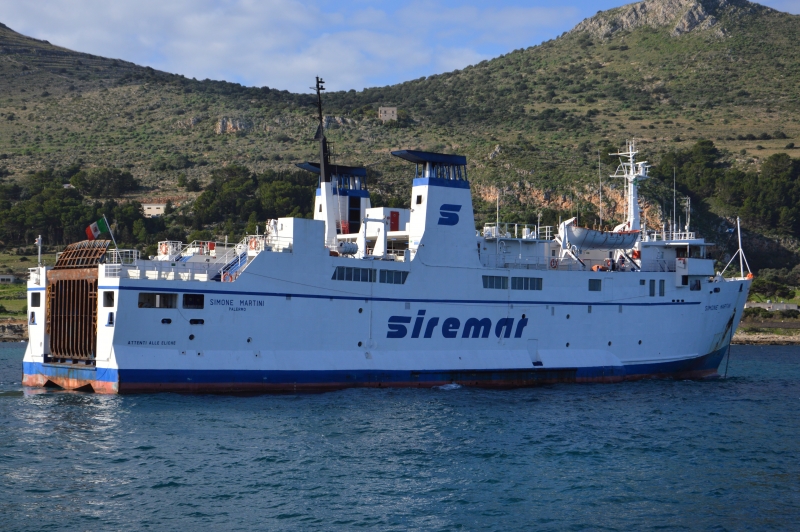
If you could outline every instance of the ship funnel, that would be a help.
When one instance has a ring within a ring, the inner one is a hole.
[[[466,157],[459,155],[443,154],[410,150],[392,151],[393,155],[416,165],[415,176],[413,181],[409,230],[409,247],[413,260],[421,259],[426,265],[479,267],[477,241],[470,188],[467,178]]]

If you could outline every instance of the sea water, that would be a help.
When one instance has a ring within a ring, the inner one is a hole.
[[[716,530],[784,530],[800,526],[800,347],[733,346],[726,379],[701,382],[660,380],[617,384],[559,385],[508,391],[487,391],[449,385],[443,389],[358,389],[322,394],[249,397],[163,394],[120,396],[26,389],[20,385],[23,344],[0,346],[0,530],[170,530],[213,529],[347,530],[368,528],[383,530],[636,530],[669,529]]]

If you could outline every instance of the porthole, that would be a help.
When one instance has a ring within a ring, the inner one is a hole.
[[[361,313],[363,312],[363,308],[360,308],[359,307],[358,312]]]
[[[611,346],[612,344],[612,343],[610,340],[608,343],[608,346]]]
[[[196,335],[191,334],[189,337],[189,340],[194,340],[195,336]]]
[[[570,345],[570,344],[568,341],[566,344],[566,347],[569,347]]]
[[[570,315],[568,313],[566,316],[566,319],[570,319]]]
[[[524,314],[522,314],[522,319],[525,319],[526,317],[526,315]]]
[[[360,340],[358,343],[358,347],[362,347],[362,343]]]
[[[249,337],[247,339],[247,343],[251,343],[252,339],[253,338]]]
[[[638,344],[641,345],[642,343],[641,339],[640,341],[639,339]]]

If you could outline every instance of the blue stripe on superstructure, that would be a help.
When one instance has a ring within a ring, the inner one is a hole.
[[[158,286],[158,290],[162,292],[177,293],[193,293],[239,295],[270,297],[283,297],[357,301],[394,302],[425,303],[470,304],[496,304],[547,305],[561,306],[568,305],[625,306],[633,306],[637,307],[652,306],[699,305],[700,302],[655,302],[649,303],[617,302],[577,301],[570,302],[560,301],[491,300],[480,300],[394,298],[365,296],[349,296],[310,294],[239,291],[171,288]],[[99,286],[98,289],[114,289],[136,291],[149,290],[147,286]]]
[[[433,186],[450,188],[469,189],[470,187],[469,182],[465,180],[436,178],[414,178],[412,186]]]
[[[27,291],[44,291],[47,289],[45,288],[28,288]]]

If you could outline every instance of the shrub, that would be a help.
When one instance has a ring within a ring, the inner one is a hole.
[[[201,188],[199,181],[197,178],[193,178],[187,182],[186,185],[186,190],[190,192],[198,192],[202,189]]]

